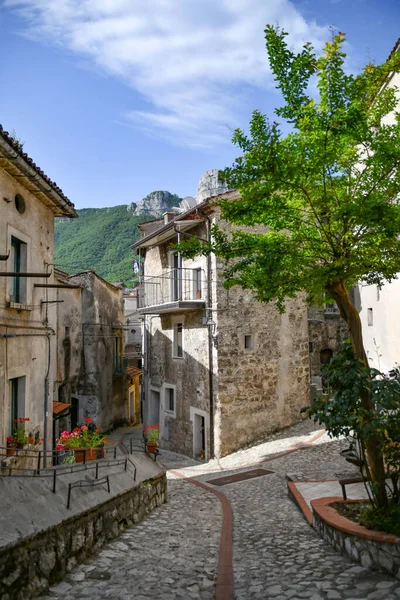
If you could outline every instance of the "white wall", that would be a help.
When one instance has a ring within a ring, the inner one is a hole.
[[[384,372],[388,372],[396,363],[400,364],[400,281],[396,280],[383,286],[378,295],[377,286],[360,286],[361,307],[360,314],[362,322],[364,342],[371,366],[378,368]],[[395,74],[388,85],[392,87],[397,86],[400,90],[400,74]],[[389,124],[393,123],[395,118],[393,112],[383,119],[384,123]],[[368,308],[372,308],[373,320],[373,325],[368,325]],[[400,109],[400,93],[396,92],[399,99],[398,109]]]

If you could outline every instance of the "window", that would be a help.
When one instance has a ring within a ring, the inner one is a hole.
[[[115,337],[114,344],[114,372],[119,372],[120,368],[119,353],[119,338],[117,337]]]
[[[201,269],[199,268],[193,270],[193,299],[201,299],[202,297],[202,284]]]
[[[253,350],[254,345],[253,340],[253,336],[251,335],[245,335],[244,338],[244,346],[245,350]]]
[[[173,330],[173,357],[178,358],[183,358],[183,323],[175,323]]]
[[[172,257],[172,301],[178,301],[182,300],[182,271],[180,263],[180,258],[178,254],[173,254]]]
[[[368,326],[373,326],[373,310],[372,308],[368,308],[367,311],[367,320]]]
[[[13,236],[11,238],[11,267],[13,272],[26,272],[27,268],[27,244]],[[10,291],[10,302],[26,304],[26,288],[27,290],[26,278],[16,277],[11,278]]]
[[[165,411],[173,413],[175,413],[175,390],[173,387],[167,386],[165,388]]]
[[[10,423],[10,433],[12,433],[15,426],[15,422],[17,419],[25,416],[25,385],[26,377],[20,377],[18,378],[10,379],[10,412],[11,416]]]
[[[23,214],[25,211],[25,201],[23,197],[19,194],[16,194],[15,199],[15,206],[17,210],[20,214]]]

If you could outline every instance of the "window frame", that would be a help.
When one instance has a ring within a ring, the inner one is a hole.
[[[172,325],[172,358],[181,360],[184,359],[184,318],[180,318],[175,320]],[[181,326],[181,344],[179,344],[178,339],[178,327]],[[179,346],[181,349],[181,356],[179,353]]]
[[[164,383],[163,388],[163,404],[164,412],[167,414],[165,415],[176,418],[176,401],[177,397],[176,390],[176,385],[168,383]],[[169,398],[167,390],[172,391],[173,401],[173,410],[168,405]]]

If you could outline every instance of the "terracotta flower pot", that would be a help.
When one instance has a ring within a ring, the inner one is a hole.
[[[75,462],[78,463],[85,462],[98,459],[103,458],[105,454],[105,447],[99,447],[97,448],[73,448],[75,455]]]
[[[10,456],[11,456],[15,454],[15,449],[14,447],[11,447],[7,448],[7,455]]]
[[[147,445],[147,451],[150,453],[156,453],[157,447],[157,443],[153,442],[147,442],[146,447]]]

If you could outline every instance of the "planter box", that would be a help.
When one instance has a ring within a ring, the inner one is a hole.
[[[361,501],[357,500],[349,500],[345,501],[340,497],[330,497],[311,500],[313,512],[313,526],[325,540],[329,542],[334,548],[367,568],[374,566],[386,571],[400,580],[400,538],[388,533],[368,529],[339,514],[330,504],[334,502],[348,503]]]
[[[75,459],[76,463],[86,462],[88,461],[100,459],[105,456],[105,447],[99,447],[97,448],[75,448],[71,449],[75,454]]]

